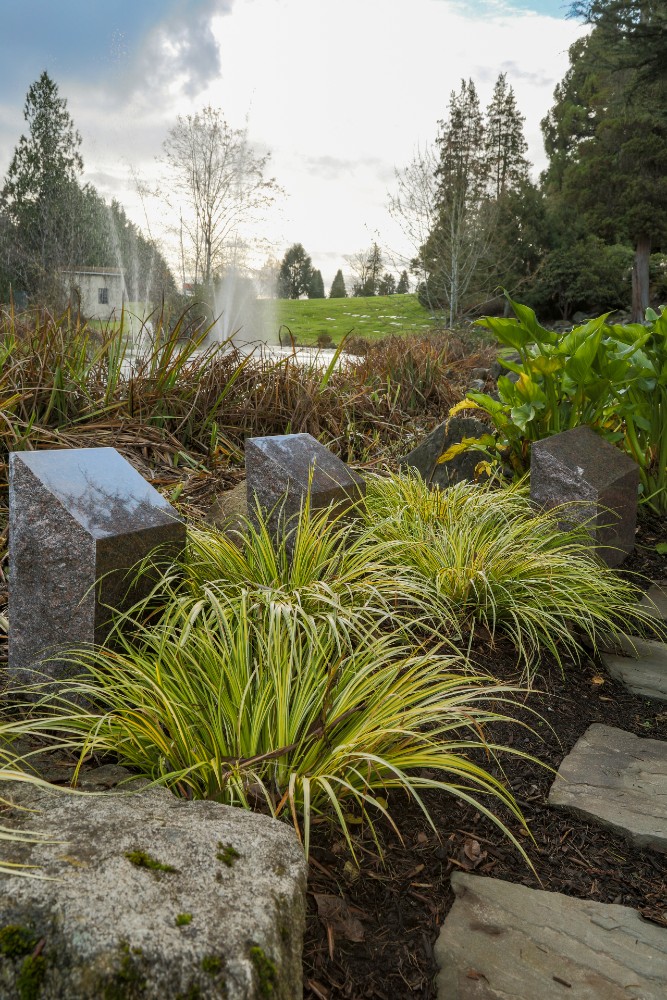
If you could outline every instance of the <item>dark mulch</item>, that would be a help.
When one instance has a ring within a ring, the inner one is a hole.
[[[389,809],[404,838],[402,843],[385,823],[377,825],[383,857],[367,830],[359,829],[354,841],[360,868],[355,868],[342,838],[321,826],[316,835],[310,862],[307,928],[304,955],[306,1000],[346,998],[435,998],[433,945],[453,900],[449,879],[453,870],[463,870],[585,899],[626,904],[667,929],[667,856],[637,849],[616,835],[547,806],[547,796],[555,775],[531,761],[505,755],[501,763],[535,840],[524,837],[515,819],[503,817],[524,846],[535,873],[495,826],[470,805],[435,792],[425,796],[437,835],[416,805],[397,793],[392,796]],[[555,770],[591,722],[609,724],[641,736],[667,740],[667,705],[633,696],[611,678],[601,665],[585,657],[580,664],[568,663],[563,674],[553,662],[543,660],[535,689],[524,701],[537,717],[522,707],[506,712],[532,726],[533,731],[514,725],[501,724],[493,730],[494,741],[535,757]],[[667,579],[667,558],[656,553],[655,544],[667,540],[666,521],[641,514],[637,550],[623,568],[653,580]],[[514,661],[509,649],[478,649],[476,658],[481,668],[503,680],[515,681]],[[501,771],[492,761],[479,761],[497,774]]]

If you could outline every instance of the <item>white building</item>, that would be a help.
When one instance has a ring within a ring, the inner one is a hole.
[[[82,315],[88,319],[95,319],[105,321],[111,319],[120,319],[122,307],[127,298],[123,271],[117,268],[82,267],[63,272],[71,304],[79,310]]]

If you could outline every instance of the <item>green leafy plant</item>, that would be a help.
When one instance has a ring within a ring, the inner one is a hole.
[[[491,331],[505,350],[518,353],[519,361],[510,360],[507,353],[499,359],[503,367],[519,376],[515,382],[506,377],[498,378],[498,400],[484,393],[471,392],[450,410],[451,415],[469,407],[485,411],[496,430],[492,441],[488,435],[451,447],[439,460],[446,463],[463,449],[479,450],[489,460],[480,467],[491,473],[492,467],[519,476],[529,471],[531,442],[583,424],[592,426],[609,441],[624,448],[639,464],[643,501],[660,513],[667,511],[667,312],[647,311],[647,325],[608,325],[606,313],[562,335],[541,326],[532,310],[510,300],[516,318],[485,317],[477,322]]]
[[[503,636],[510,638],[529,678],[539,669],[539,653],[548,649],[560,663],[564,654],[577,656],[580,648],[572,629],[573,623],[594,647],[601,638],[622,634],[634,623],[650,628],[650,619],[636,607],[639,591],[593,555],[588,535],[582,527],[565,532],[558,525],[564,511],[538,512],[531,506],[525,486],[519,483],[500,489],[462,481],[444,491],[432,490],[418,477],[405,475],[391,478],[369,477],[367,483],[366,517],[376,539],[393,544],[386,551],[386,558],[395,561],[405,575],[408,566],[421,582],[422,608],[428,605],[432,626],[445,629],[454,620],[459,642],[481,625],[494,637]]]

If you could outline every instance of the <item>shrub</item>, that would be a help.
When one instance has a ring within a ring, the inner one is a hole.
[[[367,481],[367,519],[376,540],[392,543],[386,554],[405,574],[408,566],[421,582],[421,605],[430,604],[430,625],[446,632],[449,622],[456,621],[459,641],[467,639],[480,624],[494,637],[505,636],[512,640],[528,678],[539,669],[539,654],[547,649],[561,664],[563,655],[578,656],[580,646],[572,631],[573,623],[595,648],[598,640],[625,633],[633,621],[650,625],[646,615],[636,609],[638,591],[594,556],[584,528],[563,532],[558,525],[559,512],[535,512],[522,483],[500,489],[462,482],[443,491],[431,489],[419,478],[405,475],[391,478],[369,477]]]
[[[516,383],[505,376],[498,379],[498,400],[484,393],[472,392],[449,412],[472,408],[484,410],[496,428],[496,441],[480,440],[469,445],[521,476],[529,469],[531,442],[583,424],[591,425],[610,442],[620,444],[639,464],[643,500],[659,513],[667,513],[667,309],[659,315],[649,309],[646,325],[607,325],[605,314],[562,335],[540,326],[531,308],[512,302],[516,318],[485,317],[479,322],[494,333],[500,345],[518,353],[519,362],[500,357],[501,365],[518,375]],[[454,450],[441,459],[453,458]]]

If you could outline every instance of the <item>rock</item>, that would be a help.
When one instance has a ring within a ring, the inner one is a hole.
[[[566,320],[559,320],[554,322],[551,327],[554,332],[561,333],[568,332],[572,330],[572,323]]]
[[[625,685],[627,689],[640,696],[667,701],[667,646],[662,642],[631,637],[619,637],[616,643],[618,651],[604,652],[600,656],[610,675]]]
[[[62,648],[102,642],[108,634],[111,609],[122,609],[146,594],[153,583],[148,576],[128,591],[128,570],[157,546],[161,547],[160,558],[177,558],[185,544],[185,526],[172,506],[113,448],[95,448],[11,453],[10,458],[10,528],[9,669],[12,680],[20,684],[35,678],[35,670],[57,679],[70,675],[77,669],[57,659],[42,663],[42,658]]]
[[[0,915],[0,998],[34,997],[40,1000],[173,1000],[189,998],[225,1000],[296,1000],[302,996],[301,950],[305,916],[306,862],[291,827],[264,816],[210,802],[180,800],[162,788],[132,793],[72,794],[5,783],[0,793],[39,812],[4,814],[17,829],[39,829],[52,844],[3,846],[3,858],[39,865],[39,873],[57,881],[3,875]],[[24,994],[19,986],[33,976],[36,992]],[[106,787],[109,774],[97,782],[88,774],[89,787]]]
[[[630,907],[576,899],[557,893],[533,889],[500,880],[455,872],[450,879],[456,898],[436,942],[435,955],[440,971],[437,982],[439,1000],[581,1000],[663,1000],[667,993],[667,931],[646,921]]]
[[[469,392],[474,391],[479,392],[483,392],[485,388],[485,380],[479,379],[473,379],[470,383],[467,390]]]
[[[567,810],[621,834],[638,846],[650,848],[667,853],[667,742],[639,737],[619,729],[594,723],[586,731],[562,763],[549,795],[549,804]]]
[[[415,469],[425,481],[434,487],[445,488],[462,480],[474,481],[476,467],[483,458],[479,451],[464,451],[446,463],[436,464],[439,457],[453,445],[460,442],[465,438],[477,438],[490,432],[490,428],[476,418],[456,415],[436,427],[419,445],[400,460],[400,468],[405,469]]]
[[[491,365],[490,372],[491,377],[497,381],[499,377],[504,376],[509,377],[511,381],[516,381],[519,376],[515,373],[508,370],[501,364],[500,360],[497,360]],[[503,358],[510,362],[518,364],[521,363],[521,356],[518,351],[508,350],[502,350],[498,358]]]
[[[633,549],[637,517],[639,474],[638,466],[631,458],[596,434],[590,427],[581,426],[533,443],[531,450],[530,492],[532,501],[539,507],[548,510],[569,502],[575,504],[567,510],[563,524],[564,529],[574,523],[589,522],[591,539],[598,549],[599,556],[610,566],[619,565]]]
[[[470,375],[472,379],[482,381],[484,384],[489,376],[490,372],[489,368],[477,367],[471,370]]]
[[[363,478],[348,467],[309,434],[291,434],[246,439],[245,448],[247,504],[250,518],[256,522],[257,504],[268,519],[269,528],[278,535],[285,536],[290,548],[290,529],[305,500],[310,486],[312,509],[321,509],[333,504],[337,512],[344,511],[365,495],[365,484]]]
[[[663,622],[667,622],[667,582],[661,581],[650,588],[639,603],[641,608],[645,610],[654,617]]]
[[[576,311],[572,317],[572,321],[574,325],[584,324],[594,317],[590,314],[587,314],[581,311]]]
[[[247,489],[246,481],[244,480],[230,490],[217,495],[205,519],[209,523],[215,528],[224,533],[234,540],[238,540],[240,534],[244,533],[246,520],[248,516]]]

